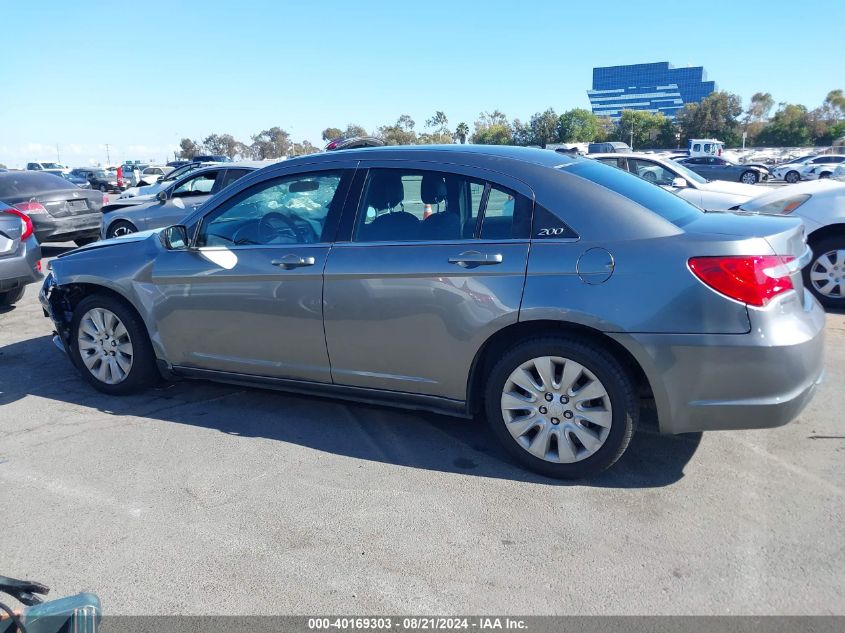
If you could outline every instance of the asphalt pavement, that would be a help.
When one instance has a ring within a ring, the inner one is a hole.
[[[512,464],[487,433],[484,423],[202,382],[184,382],[131,397],[109,397],[90,389],[50,340],[51,325],[38,307],[36,284],[17,307],[0,314],[0,574],[39,580],[52,587],[51,597],[91,590],[99,595],[107,614],[408,614],[845,614],[845,397],[845,315],[828,315],[826,381],[799,420],[779,429],[670,437],[657,435],[654,420],[646,419],[625,456],[612,470],[589,482],[563,483],[535,476]]]

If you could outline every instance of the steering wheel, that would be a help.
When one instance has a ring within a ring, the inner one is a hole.
[[[262,216],[259,222],[258,228],[259,238],[263,244],[268,244],[278,237],[287,236],[293,238],[295,242],[304,242],[303,236],[297,226],[290,217],[278,212],[271,212]],[[278,226],[279,220],[285,226]]]

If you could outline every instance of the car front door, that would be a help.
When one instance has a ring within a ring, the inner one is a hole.
[[[197,225],[193,245],[185,250],[164,251],[157,258],[151,275],[158,297],[155,309],[158,334],[171,364],[182,368],[331,383],[323,326],[323,270],[351,176],[341,169],[272,175],[249,185],[211,207]]]
[[[335,384],[411,393],[463,401],[466,397],[467,378],[477,350],[494,331],[517,320],[525,277],[534,194],[523,183],[498,174],[449,165],[447,171],[433,171],[429,163],[372,163],[363,166],[355,180],[361,192],[346,209],[337,242],[329,256],[325,273],[325,333],[332,365],[332,377]]]

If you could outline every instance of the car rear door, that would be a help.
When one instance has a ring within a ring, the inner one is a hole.
[[[345,211],[338,239],[327,260],[324,290],[325,334],[332,365],[332,377],[335,384],[435,396],[462,402],[466,397],[467,378],[475,355],[484,341],[498,329],[517,320],[525,280],[533,194],[524,183],[497,173],[452,164],[444,171],[425,162],[370,161],[362,164]]]
[[[215,203],[198,223],[194,248],[162,252],[156,259],[152,277],[159,294],[155,307],[158,333],[171,363],[191,371],[207,370],[264,377],[331,382],[323,325],[323,271],[352,175],[350,171],[337,167],[306,171],[302,169],[267,175]]]

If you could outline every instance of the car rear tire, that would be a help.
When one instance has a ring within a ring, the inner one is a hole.
[[[824,172],[820,174],[819,175],[819,179],[823,179],[830,178],[831,176],[831,172]]]
[[[137,232],[137,228],[130,222],[123,220],[118,220],[110,225],[107,231],[107,238],[113,238],[131,234]]]
[[[495,365],[488,376],[485,392],[486,413],[492,432],[516,461],[535,472],[554,478],[575,479],[593,476],[614,464],[627,449],[639,417],[637,391],[629,374],[612,355],[594,344],[572,337],[551,337],[527,340],[510,349]]]
[[[792,184],[797,183],[800,179],[800,174],[796,171],[790,171],[785,175],[784,179],[787,183]]]
[[[99,391],[113,395],[123,395],[136,392],[154,383],[158,377],[154,353],[145,326],[137,314],[123,300],[103,294],[96,294],[84,298],[75,308],[71,323],[69,347],[72,360],[87,381]]]
[[[25,285],[18,288],[0,293],[0,307],[5,307],[13,305],[23,297],[25,292]]]
[[[759,181],[759,177],[757,173],[752,171],[746,171],[741,174],[740,181],[741,183],[753,185]]]
[[[813,252],[813,261],[803,269],[804,284],[825,308],[845,308],[845,233],[811,241],[810,245]]]

